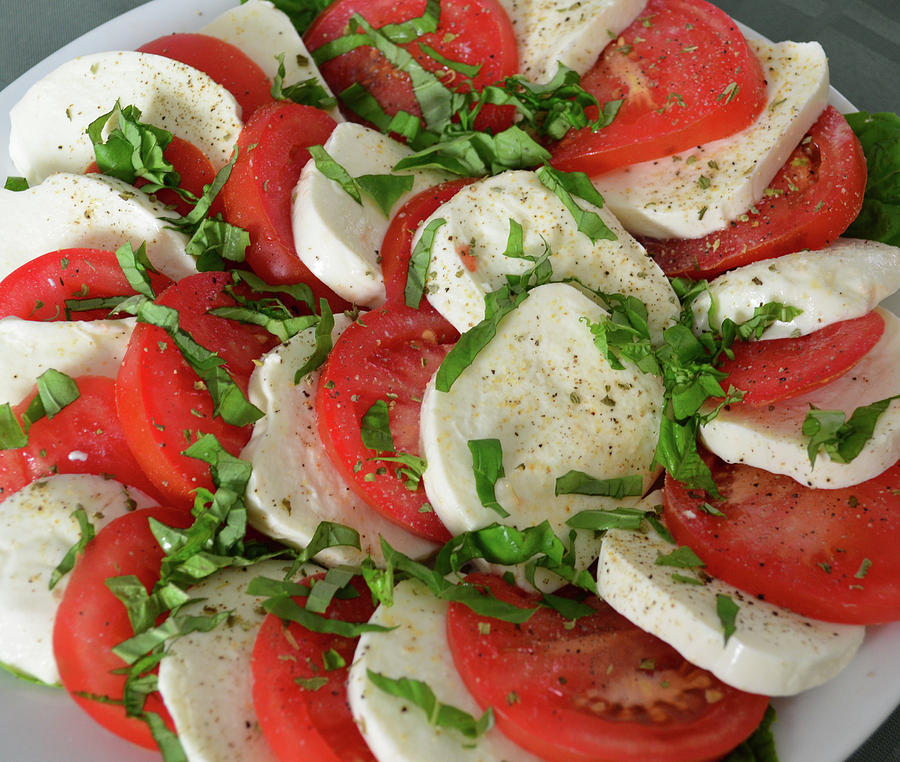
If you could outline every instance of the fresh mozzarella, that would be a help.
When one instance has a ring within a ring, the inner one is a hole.
[[[180,62],[160,56],[130,51],[115,51],[86,55],[69,61],[35,83],[10,111],[10,157],[15,167],[32,185],[57,172],[83,172],[95,158],[92,143],[85,131],[91,122],[112,110],[118,100],[122,106],[133,105],[142,111],[141,121],[155,125],[192,144],[207,156],[217,171],[228,162],[242,125],[239,106],[231,94],[206,74]]]
[[[423,476],[429,500],[444,524],[453,534],[478,529],[497,521],[523,529],[547,520],[560,536],[569,533],[564,521],[580,510],[621,505],[635,501],[573,494],[555,495],[555,480],[573,469],[602,480],[640,474],[647,490],[657,473],[651,466],[657,441],[663,402],[663,388],[659,377],[643,373],[628,362],[623,370],[614,370],[594,343],[587,321],[600,322],[608,313],[576,288],[566,284],[547,284],[533,289],[521,305],[500,322],[495,337],[460,375],[448,392],[438,391],[432,379],[423,398],[420,425],[424,454],[428,465]],[[478,497],[469,440],[499,439],[505,475],[496,481],[495,496],[508,517],[483,506]]]
[[[65,248],[96,248],[114,251],[127,242],[136,250],[144,242],[150,261],[158,271],[176,280],[196,272],[195,260],[185,252],[186,236],[166,227],[167,219],[175,214],[126,183],[107,176],[60,173],[49,177],[39,184],[18,192],[0,189],[0,227],[3,231],[3,245],[0,249],[0,280],[20,266],[43,254]]]
[[[393,605],[378,607],[369,622],[393,629],[388,632],[372,632],[361,635],[348,677],[348,699],[356,722],[373,755],[381,762],[417,762],[421,760],[453,760],[459,762],[538,762],[536,757],[514,744],[495,728],[474,740],[465,737],[455,731],[430,724],[424,711],[409,701],[384,692],[368,680],[368,670],[394,679],[407,678],[425,682],[434,692],[438,701],[455,707],[478,718],[482,712],[463,683],[454,665],[446,635],[447,602],[436,599],[425,586],[415,580],[406,580],[397,585],[393,593]]]
[[[153,501],[142,492],[101,476],[85,475],[56,475],[34,482],[13,494],[0,505],[0,611],[0,663],[46,683],[58,683],[60,679],[53,652],[52,635],[56,612],[68,582],[68,576],[63,576],[53,589],[48,589],[52,573],[81,535],[80,527],[74,513],[77,508],[83,508],[96,531],[127,511],[152,505]]]
[[[519,71],[529,80],[540,83],[549,81],[557,71],[558,63],[561,63],[583,75],[594,63],[604,48],[632,23],[646,4],[646,0],[589,0],[577,3],[563,2],[559,0],[500,0],[512,23],[519,53]]]
[[[298,255],[315,276],[340,296],[356,304],[375,308],[385,301],[385,289],[380,264],[380,249],[390,219],[365,193],[358,204],[339,184],[327,178],[311,159],[305,166],[293,194],[292,212],[294,241]],[[324,145],[325,150],[354,177],[369,174],[389,174],[396,163],[412,153],[411,149],[372,129],[354,123],[342,123],[336,127]],[[391,211],[395,211],[414,194],[447,179],[447,175],[431,170],[399,173],[414,177],[413,188],[397,200]]]
[[[361,550],[343,546],[325,549],[315,558],[327,564],[359,565],[368,553],[382,564],[381,535],[395,548],[414,558],[424,558],[436,549],[435,545],[411,534],[372,509],[350,489],[331,461],[318,434],[315,409],[315,400],[320,372],[315,370],[295,385],[294,374],[307,360],[316,346],[310,330],[297,335],[264,356],[252,375],[248,391],[250,401],[266,413],[255,425],[251,439],[240,456],[254,465],[246,495],[250,523],[257,529],[294,547],[303,548],[308,544],[321,520],[350,525],[360,533]],[[335,337],[350,322],[342,315],[336,317]]]
[[[29,321],[14,317],[0,318],[0,354],[3,358],[4,371],[0,378],[0,404],[7,402],[17,404],[33,390],[37,377],[50,368],[74,377],[87,374],[115,378],[135,324],[134,319],[83,321]]]
[[[900,248],[877,242],[852,239],[838,239],[827,248],[815,251],[804,251],[758,262],[735,269],[712,280],[708,291],[701,294],[692,304],[695,330],[699,332],[720,326],[723,319],[728,318],[739,323],[751,318],[756,308],[770,302],[778,302],[801,309],[801,313],[789,321],[775,321],[761,336],[765,339],[775,339],[807,334],[833,323],[859,317],[871,311],[884,299],[900,288]],[[715,318],[711,327],[709,315],[711,304],[715,304]]]
[[[747,211],[764,193],[772,179],[826,106],[828,95],[828,69],[825,53],[818,43],[785,42],[776,44],[750,39],[750,44],[762,62],[767,82],[767,103],[754,124],[735,135],[705,144],[676,155],[640,163],[591,178],[612,210],[632,234],[660,238],[697,238],[721,229]]]
[[[828,384],[799,397],[769,405],[763,410],[737,405],[724,409],[701,429],[701,440],[706,447],[728,463],[744,463],[776,473],[785,474],[810,487],[823,489],[848,487],[873,478],[900,460],[900,400],[894,400],[878,419],[871,437],[858,456],[848,463],[835,462],[825,453],[819,453],[813,466],[807,454],[808,438],[802,434],[802,425],[811,405],[824,410],[842,410],[848,419],[855,409],[900,394],[900,319],[884,309],[878,309],[885,321],[885,329],[881,339],[851,370]]]
[[[647,533],[613,529],[606,532],[599,560],[597,581],[599,594],[615,609],[639,627],[670,644],[688,661],[711,672],[725,683],[748,692],[773,696],[792,695],[824,683],[847,665],[863,641],[865,627],[833,624],[809,619],[756,598],[704,573],[657,565],[657,559],[675,548],[652,530]],[[717,595],[729,596],[739,607],[735,631],[726,642],[717,610]],[[697,580],[701,584],[679,581],[672,575],[676,570],[679,576]]]
[[[599,216],[615,236],[615,240],[600,239],[595,242],[578,230],[577,221],[556,195],[543,184],[533,171],[509,171],[465,187],[433,213],[419,228],[413,241],[413,247],[430,221],[440,219],[446,221],[435,233],[426,280],[426,293],[431,304],[461,332],[468,330],[484,318],[484,295],[507,284],[507,275],[522,275],[549,246],[553,280],[575,279],[588,289],[635,296],[648,306],[650,332],[659,343],[664,328],[674,323],[679,314],[679,303],[671,285],[655,262],[609,211],[584,202],[578,204]],[[525,259],[505,255],[511,219],[522,226]]]
[[[226,620],[210,632],[194,632],[171,641],[159,669],[159,691],[172,718],[187,758],[193,762],[222,762],[226,760],[252,760],[256,762],[273,762],[277,759],[262,734],[252,700],[251,655],[257,632],[266,614],[261,605],[263,597],[247,595],[246,588],[251,579],[260,576],[282,580],[290,564],[274,561],[265,561],[249,567],[229,567],[189,589],[196,601],[180,609],[181,614],[211,616],[223,612],[231,612]],[[301,577],[316,573],[322,569],[308,563],[298,572]]]

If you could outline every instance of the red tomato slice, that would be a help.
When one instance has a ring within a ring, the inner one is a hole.
[[[793,398],[825,385],[848,371],[872,349],[884,333],[884,321],[880,314],[873,311],[861,317],[832,324],[805,336],[752,342],[738,342],[732,347],[734,359],[726,359],[718,368],[729,376],[721,382],[724,391],[731,385],[746,392],[741,404],[758,407]]]
[[[597,597],[585,600],[596,612],[571,624],[549,608],[539,608],[523,626],[478,615],[462,604],[450,603],[447,619],[447,635],[454,662],[466,686],[481,707],[493,706],[497,727],[522,747],[551,762],[598,762],[602,760],[670,762],[716,758],[740,743],[756,729],[769,702],[766,697],[745,693],[722,683],[714,675],[689,663],[664,642],[636,627]],[[493,575],[471,574],[466,581],[486,587],[497,598],[524,608],[537,605],[539,596],[526,593]]]
[[[35,422],[28,431],[28,444],[21,449],[0,451],[0,501],[35,480],[55,473],[107,475],[123,483],[137,488],[156,498],[159,494],[129,449],[121,422],[117,415],[115,401],[115,381],[110,378],[95,376],[82,376],[75,379],[81,395],[52,418],[42,418]],[[19,420],[36,394],[36,390],[12,410]]]
[[[896,551],[896,539],[900,534],[900,464],[896,464],[877,477],[852,487],[832,490],[809,489],[790,478],[747,466],[711,459],[712,476],[723,498],[715,501],[667,477],[665,485],[666,522],[678,544],[690,546],[706,564],[708,572],[747,592],[810,617],[833,622],[869,624],[900,620],[900,555]],[[699,508],[707,501],[724,513],[726,518],[712,516]]]
[[[625,99],[612,124],[593,133],[589,128],[570,131],[552,150],[552,163],[564,171],[583,171],[594,176],[618,167],[665,156],[732,134],[752,124],[766,102],[765,76],[760,63],[734,21],[718,8],[703,0],[649,0],[641,16],[604,50],[597,62],[582,78],[582,86],[602,103]]]
[[[272,84],[261,68],[239,48],[216,37],[197,33],[175,33],[158,38],[139,47],[138,52],[155,54],[179,61],[205,73],[229,91],[239,103],[245,122],[257,108],[273,101],[270,91]]]
[[[426,507],[427,497],[421,482],[414,491],[405,486],[406,480],[398,474],[398,464],[377,459],[374,451],[364,446],[361,431],[362,417],[380,399],[389,405],[390,427],[397,452],[419,455],[419,413],[421,399],[427,383],[459,335],[436,311],[420,311],[396,305],[367,312],[347,328],[336,343],[322,371],[316,401],[319,433],[331,459],[351,488],[373,508],[415,534],[435,542],[444,542],[450,539],[449,533],[434,513]]]
[[[106,586],[105,580],[110,577],[134,574],[149,591],[158,578],[163,553],[149,527],[148,518],[152,517],[170,526],[187,528],[192,520],[189,514],[168,508],[156,507],[134,511],[110,522],[89,543],[72,571],[56,616],[53,638],[54,651],[63,684],[78,704],[96,721],[112,732],[132,742],[151,749],[157,748],[147,725],[141,720],[126,716],[122,706],[89,699],[80,694],[84,693],[121,700],[126,676],[111,673],[127,666],[111,649],[134,634],[125,607]],[[173,732],[174,725],[158,694],[150,694],[145,707],[145,711],[159,713]]]
[[[771,182],[770,191],[745,215],[729,224],[727,228],[696,239],[640,240],[669,277],[712,278],[728,269],[806,249],[821,249],[843,233],[861,209],[867,177],[866,162],[861,145],[845,119],[837,110],[829,105]]]
[[[482,67],[472,81],[477,89],[517,73],[518,61],[514,30],[506,12],[496,0],[443,0],[440,5],[440,19],[436,30],[402,45],[424,69],[437,73],[447,87],[463,91],[469,89],[468,79],[443,65],[422,51],[421,45],[428,45],[446,59]],[[409,75],[394,66],[372,46],[362,46],[320,65],[320,70],[334,93],[338,94],[354,83],[359,83],[377,100],[390,116],[402,110],[421,117],[421,110],[414,95]],[[425,12],[426,0],[337,0],[319,15],[303,36],[307,47],[311,52],[344,34],[351,15],[359,12],[375,29],[421,16]],[[476,119],[476,127],[481,130],[499,131],[511,125],[514,113],[507,107],[487,105]]]
[[[315,108],[288,102],[277,102],[259,109],[245,125],[237,142],[238,158],[222,193],[228,221],[249,231],[251,243],[246,255],[247,264],[268,283],[279,284],[304,282],[310,285],[318,296],[328,297],[334,307],[339,302],[332,292],[317,280],[299,258],[294,248],[291,215],[291,194],[309,157],[308,146],[325,143],[336,124],[328,114]]]
[[[232,426],[213,414],[214,406],[208,390],[163,330],[147,324],[139,324],[134,331],[118,375],[116,401],[128,444],[149,477],[170,504],[190,507],[196,487],[212,488],[208,464],[180,453],[202,434],[213,433],[228,452],[237,455],[249,438],[252,426]],[[159,295],[157,302],[178,311],[181,326],[202,346],[217,353],[225,362],[225,368],[244,391],[254,366],[253,361],[278,342],[262,328],[207,314],[212,308],[235,305],[235,301],[224,289],[232,284],[232,276],[222,272],[208,272],[189,276]]]
[[[346,693],[347,676],[358,639],[313,632],[296,623],[286,623],[270,613],[264,621],[255,642],[252,658],[253,702],[264,736],[280,762],[368,762],[374,759],[353,720]],[[352,581],[360,596],[352,599],[333,599],[323,616],[349,622],[366,622],[374,611],[371,595],[361,576]],[[322,655],[334,649],[343,659],[347,666],[326,670]],[[326,680],[319,686],[304,687],[301,681]],[[298,605],[305,606],[305,598],[294,598]],[[324,573],[307,581],[322,578]]]
[[[122,272],[114,253],[100,249],[78,248],[60,250],[40,256],[20,266],[0,282],[0,317],[14,316],[34,321],[95,320],[109,317],[109,309],[67,312],[66,299],[127,296],[135,293]],[[151,284],[157,294],[173,283],[170,279],[160,274],[150,274]]]

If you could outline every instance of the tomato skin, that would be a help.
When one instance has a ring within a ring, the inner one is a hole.
[[[110,650],[133,634],[126,608],[105,585],[105,580],[110,577],[134,574],[149,591],[158,578],[163,552],[150,531],[148,518],[152,517],[170,526],[185,528],[193,521],[188,513],[163,507],[136,510],[113,520],[90,541],[72,571],[57,613],[53,636],[54,651],[63,684],[74,700],[96,721],[115,734],[151,750],[157,748],[147,725],[138,719],[127,717],[122,706],[94,701],[78,694],[85,693],[121,700],[126,675],[110,674],[114,670],[122,669],[126,664]],[[158,694],[150,694],[145,711],[159,713],[173,732],[174,725]]]
[[[148,42],[138,48],[139,52],[155,54],[179,61],[205,73],[229,91],[239,103],[244,122],[261,106],[272,102],[271,83],[261,68],[239,48],[216,37],[197,33],[173,33]]]
[[[135,294],[122,272],[114,253],[100,249],[72,248],[48,253],[23,264],[0,282],[0,317],[14,316],[33,321],[95,320],[109,317],[109,310],[74,311],[68,316],[65,299],[125,296]],[[150,273],[151,287],[158,293],[173,283],[165,275]]]
[[[732,134],[750,125],[766,103],[765,77],[761,65],[734,21],[719,9],[704,0],[650,0],[641,14],[616,40],[608,45],[590,70],[582,78],[581,85],[602,104],[625,98],[612,124],[593,133],[589,127],[571,131],[551,149],[553,166],[566,171],[582,171],[593,176],[630,164],[661,158]]]
[[[302,762],[315,759],[319,762],[375,762],[373,757],[353,720],[346,693],[347,677],[358,639],[313,632],[294,622],[286,623],[270,613],[264,621],[255,641],[251,663],[253,678],[253,701],[263,733],[280,762]],[[361,577],[355,577],[352,583],[360,596],[352,599],[333,599],[324,614],[328,618],[351,622],[366,622],[374,611],[371,594]],[[333,648],[347,663],[343,668],[325,670],[321,656]],[[328,682],[315,690],[303,689],[296,680],[324,677]],[[297,597],[295,603],[304,607],[306,599]],[[325,577],[321,574],[302,583]]]
[[[601,600],[592,597],[584,600],[596,613],[576,620],[573,626],[549,608],[539,608],[525,624],[517,625],[478,615],[462,604],[450,603],[447,619],[447,635],[454,662],[466,686],[482,708],[492,705],[498,728],[520,745],[549,762],[600,762],[613,759],[624,762],[696,760],[700,749],[703,758],[716,758],[740,743],[756,729],[768,705],[767,697],[744,693],[722,683],[710,673],[686,662],[674,649],[629,622]],[[486,588],[499,599],[523,607],[536,607],[541,596],[522,591],[493,575],[469,574],[466,581]]]
[[[822,249],[843,233],[858,214],[864,197],[867,174],[865,157],[860,143],[842,115],[829,105],[800,144],[781,168],[769,186],[775,193],[757,201],[747,219],[734,220],[724,229],[696,239],[653,239],[638,237],[668,277],[711,278],[727,270],[757,261],[807,249]]]
[[[665,484],[665,521],[679,545],[689,545],[706,564],[707,572],[745,591],[814,619],[851,624],[876,624],[900,619],[900,558],[896,551],[896,539],[900,534],[900,464],[896,464],[877,477],[852,487],[832,490],[809,489],[790,478],[740,464],[728,464],[710,457],[713,478],[724,500],[712,500],[704,493],[694,492],[667,476]],[[726,518],[711,516],[698,507],[707,501],[724,513]]]

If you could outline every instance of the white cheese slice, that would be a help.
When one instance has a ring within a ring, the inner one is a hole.
[[[15,404],[21,401],[33,390],[37,377],[47,370],[52,368],[73,377],[88,374],[115,378],[135,325],[134,317],[115,320],[45,322],[24,320],[16,317],[0,318],[0,354],[3,358],[3,372],[0,376],[0,404],[7,402]]]
[[[734,587],[701,572],[658,565],[656,559],[675,549],[651,529],[647,534],[612,528],[604,537],[598,567],[598,591],[612,607],[639,627],[667,642],[690,662],[711,672],[727,684],[748,692],[773,696],[793,695],[826,682],[847,665],[863,641],[865,630],[862,626],[842,625],[809,619],[746,594]],[[717,595],[727,595],[740,607],[735,622],[736,629],[726,643],[717,610]],[[702,581],[699,585],[676,581],[672,573]]]
[[[242,126],[240,108],[232,95],[203,72],[167,57],[131,51],[115,51],[81,56],[65,63],[35,83],[10,111],[10,158],[17,170],[33,184],[56,172],[83,172],[95,159],[93,147],[85,130],[95,119],[112,110],[118,98],[121,106],[134,105],[142,111],[141,121],[163,128],[192,144],[207,156],[216,171],[227,163]]]
[[[576,3],[557,0],[500,0],[512,23],[519,53],[519,71],[529,80],[540,83],[549,81],[556,73],[558,63],[562,63],[580,74],[584,74],[594,63],[607,44],[613,40],[635,20],[646,4],[646,0],[588,0]]]
[[[524,255],[538,259],[549,246],[553,281],[575,279],[588,289],[635,296],[648,306],[651,334],[660,344],[663,329],[674,323],[679,313],[678,300],[670,284],[656,263],[608,210],[579,200],[579,206],[598,215],[615,236],[615,240],[600,239],[594,242],[577,228],[577,222],[558,197],[542,183],[533,171],[509,171],[465,187],[433,213],[419,228],[413,240],[414,247],[430,220],[444,219],[445,223],[435,233],[426,281],[426,293],[430,302],[458,331],[465,332],[484,318],[484,294],[507,284],[507,275],[521,275],[534,266],[534,262],[505,255],[511,219],[522,225]]]
[[[878,309],[885,321],[885,331],[878,343],[848,372],[826,385],[796,398],[772,404],[763,409],[737,405],[721,410],[718,416],[701,428],[701,440],[708,449],[727,462],[743,463],[788,476],[809,487],[827,489],[848,487],[873,478],[900,460],[900,399],[893,401],[878,419],[872,435],[858,456],[848,463],[834,462],[826,453],[820,452],[812,466],[807,453],[808,438],[802,434],[802,425],[811,405],[824,410],[842,410],[848,419],[855,409],[900,394],[900,319],[884,309]]]
[[[715,317],[712,327],[718,329],[725,317],[739,323],[751,318],[755,309],[768,302],[778,302],[801,309],[802,313],[790,320],[774,322],[762,335],[762,339],[775,339],[807,334],[833,323],[859,317],[871,311],[884,299],[900,289],[900,248],[877,242],[854,239],[838,239],[828,247],[815,251],[803,251],[753,263],[733,270],[712,280],[708,291],[701,294],[692,304],[695,331],[701,332],[710,328],[709,312],[711,304],[715,302]]]
[[[561,537],[567,535],[566,520],[580,510],[628,504],[636,498],[617,499],[582,495],[554,494],[555,480],[573,469],[602,480],[640,474],[647,490],[658,472],[651,466],[658,436],[664,391],[659,377],[643,374],[629,363],[624,370],[613,370],[594,343],[586,321],[598,321],[608,314],[578,289],[566,284],[547,284],[533,289],[523,303],[501,321],[494,338],[459,376],[448,393],[436,390],[433,379],[426,390],[421,409],[421,435],[427,467],[423,477],[431,505],[452,534],[478,529],[497,521],[523,529],[546,520]],[[494,493],[508,518],[482,505],[478,497],[469,440],[499,439],[505,476],[497,480]]]
[[[182,233],[166,228],[167,220],[175,214],[126,183],[106,176],[61,173],[52,175],[39,184],[18,192],[0,189],[0,227],[3,231],[3,241],[0,247],[0,280],[27,262],[46,253],[67,248],[96,248],[114,251],[127,242],[136,250],[144,242],[150,261],[158,271],[176,280],[196,272],[195,259],[184,252],[187,239]]]
[[[749,43],[760,59],[767,82],[767,102],[757,120],[743,131],[675,155],[636,164],[591,178],[623,225],[633,234],[659,238],[698,238],[721,229],[747,211],[764,193],[770,182],[827,104],[829,83],[827,61],[824,51],[818,43],[785,42],[774,44],[750,38]]]
[[[439,702],[453,706],[478,718],[483,713],[467,690],[454,665],[446,634],[447,602],[436,599],[425,586],[415,580],[406,580],[395,586],[392,607],[379,606],[370,619],[371,623],[394,628],[388,632],[365,633],[361,635],[348,676],[348,699],[356,722],[371,751],[380,762],[418,762],[422,760],[453,760],[457,762],[539,762],[537,758],[515,744],[494,728],[476,739],[468,739],[452,729],[440,728],[429,723],[424,711],[409,701],[386,693],[369,681],[367,670],[395,679],[408,678],[425,682],[434,692]]]
[[[179,613],[211,616],[224,611],[232,612],[226,621],[208,633],[194,632],[171,641],[159,669],[159,691],[172,718],[187,758],[193,762],[223,762],[227,760],[252,760],[256,762],[275,762],[277,758],[262,734],[252,700],[251,654],[257,633],[266,614],[261,605],[263,597],[247,595],[246,588],[251,579],[261,576],[282,580],[290,565],[280,561],[267,561],[248,567],[229,567],[189,589],[190,594],[201,601],[186,605]],[[297,579],[319,572],[321,568],[307,563],[298,573]]]
[[[384,563],[379,537],[387,539],[391,546],[414,558],[425,558],[437,548],[433,543],[415,536],[372,509],[348,486],[332,462],[319,437],[315,409],[315,397],[321,371],[310,372],[298,385],[294,385],[294,372],[305,363],[316,346],[311,330],[300,333],[264,356],[252,375],[248,391],[250,401],[266,413],[254,426],[253,435],[240,456],[254,464],[246,495],[250,523],[257,529],[294,547],[303,548],[308,544],[321,520],[350,525],[360,533],[361,551],[346,546],[325,549],[315,557],[326,564],[359,565],[368,553],[379,563]],[[350,322],[340,314],[336,319],[335,337]]]
[[[356,202],[339,184],[327,178],[311,159],[305,166],[294,190],[292,206],[293,233],[297,254],[315,276],[344,299],[363,306],[376,307],[385,301],[385,289],[380,263],[381,245],[390,220],[370,197],[363,193],[361,204]],[[324,145],[325,150],[354,177],[366,174],[389,174],[396,163],[412,153],[411,149],[387,136],[364,126],[347,122],[338,125]],[[390,213],[395,211],[413,195],[447,179],[447,175],[435,170],[396,173],[414,177],[413,188],[396,201]]]
[[[128,511],[153,505],[153,501],[140,491],[103,477],[90,475],[56,475],[35,481],[12,495],[0,504],[0,611],[0,663],[45,683],[58,683],[60,679],[53,651],[53,629],[56,613],[69,579],[66,574],[51,591],[49,585],[52,573],[68,551],[81,537],[80,527],[73,513],[79,507],[83,508],[96,531]]]

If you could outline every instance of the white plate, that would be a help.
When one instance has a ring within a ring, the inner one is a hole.
[[[886,626],[870,628],[864,645],[851,665],[831,683],[797,697],[773,701],[780,717],[775,732],[781,762],[843,762],[880,724],[900,702],[900,622]],[[62,690],[44,688],[19,681],[0,670],[0,733],[3,759],[37,762],[94,762],[111,759],[120,762],[158,762],[160,755],[137,748],[104,731],[78,709]],[[236,3],[232,0],[154,0],[102,25],[52,54],[0,92],[0,114],[7,114],[31,83],[74,56],[115,48],[130,49],[171,31],[193,31]],[[5,116],[0,124],[0,170],[4,175],[15,174],[8,160],[9,123]],[[900,315],[900,296],[895,295],[885,304]],[[833,91],[834,104],[846,109],[849,103]]]

